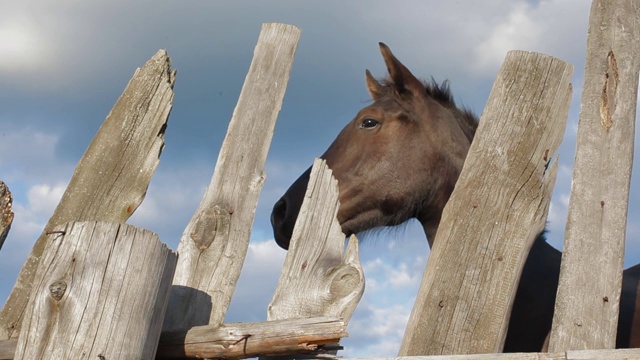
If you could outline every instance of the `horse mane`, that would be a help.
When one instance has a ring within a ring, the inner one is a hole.
[[[454,99],[450,89],[448,79],[439,84],[432,76],[430,81],[423,80],[422,83],[425,88],[425,95],[436,101],[441,105],[451,111],[464,132],[471,142],[475,134],[479,120],[476,114],[466,107],[458,107]],[[394,91],[393,82],[388,77],[379,82],[385,91]]]

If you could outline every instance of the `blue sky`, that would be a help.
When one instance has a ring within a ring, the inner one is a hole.
[[[251,59],[262,22],[285,22],[302,28],[302,34],[266,167],[267,178],[259,203],[247,259],[227,321],[263,321],[285,254],[274,244],[269,221],[270,208],[292,182],[325,150],[340,130],[369,100],[364,83],[365,68],[378,77],[386,74],[377,43],[382,40],[419,77],[449,80],[457,101],[480,114],[507,50],[520,49],[548,53],[574,64],[574,94],[565,139],[560,149],[560,170],[549,217],[550,242],[561,247],[569,195],[583,73],[589,2],[582,0],[399,1],[166,1],[160,0],[99,2],[26,0],[5,3],[0,18],[0,177],[13,191],[15,220],[0,256],[0,302],[6,299],[23,262],[63,192],[75,166],[134,71],[162,47],[167,50],[177,71],[176,94],[160,165],[152,181],[145,201],[129,222],[156,232],[174,250],[210,179],[217,155]],[[362,235],[361,255],[367,279],[365,295],[350,325],[344,356],[395,356],[429,254],[421,228],[412,222],[403,227]],[[626,266],[640,262],[638,188],[639,179],[633,177],[629,219]]]

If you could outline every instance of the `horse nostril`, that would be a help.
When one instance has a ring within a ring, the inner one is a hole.
[[[287,206],[286,201],[283,197],[278,201],[277,201],[273,208],[271,216],[271,223],[273,227],[275,227],[280,223],[281,223],[283,218],[285,217],[286,213]]]
[[[283,196],[274,206],[271,215],[271,222],[274,233],[275,240],[278,245],[282,248],[286,250],[288,249],[291,235],[289,230],[287,229],[286,222],[287,202]]]

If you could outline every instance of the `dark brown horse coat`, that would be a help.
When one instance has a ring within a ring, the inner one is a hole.
[[[366,71],[366,83],[374,102],[361,110],[341,132],[323,156],[338,181],[340,206],[338,218],[344,233],[348,235],[380,226],[398,225],[411,218],[417,218],[422,224],[430,246],[435,238],[443,209],[452,192],[461,170],[477,125],[477,118],[468,111],[457,107],[446,84],[424,83],[416,79],[404,65],[400,63],[384,44],[379,44],[390,77],[381,84]],[[533,245],[523,270],[512,311],[504,352],[532,352],[542,350],[551,326],[560,269],[561,253],[547,243],[542,233]],[[617,343],[617,347],[640,347],[640,320],[636,314],[640,264],[624,272]],[[309,178],[308,169],[274,206],[271,218],[276,242],[287,250]]]

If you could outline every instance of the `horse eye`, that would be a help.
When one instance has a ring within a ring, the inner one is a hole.
[[[362,128],[371,129],[376,127],[380,124],[378,120],[370,118],[365,118],[361,123],[360,127]]]

